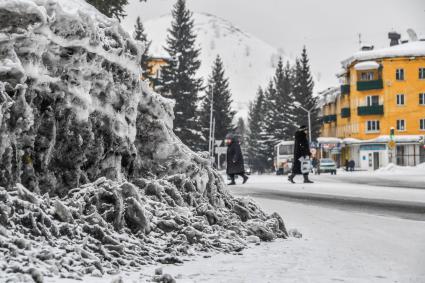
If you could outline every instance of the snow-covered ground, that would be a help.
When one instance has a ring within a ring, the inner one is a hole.
[[[385,216],[351,210],[289,202],[282,200],[255,197],[254,199],[268,212],[278,212],[283,216],[288,229],[296,229],[304,235],[299,239],[291,237],[287,240],[280,240],[259,245],[252,244],[249,249],[242,251],[241,255],[225,254],[215,254],[208,258],[190,258],[181,266],[163,264],[164,272],[173,275],[180,282],[391,282],[425,282],[425,270],[422,265],[425,258],[425,222]],[[384,198],[390,200],[401,200],[415,202],[424,202],[425,209],[425,190],[402,188],[389,188],[355,184],[323,182],[328,176],[312,176],[317,182],[313,184],[305,185],[301,183],[293,185],[288,183],[285,177],[272,175],[252,175],[246,185],[231,188],[234,193],[247,191],[253,188],[261,188],[265,190],[310,192],[367,198]],[[140,275],[153,275],[155,266],[149,266],[137,273],[120,275],[127,282],[144,282]],[[90,283],[109,282],[117,276],[106,278],[91,278],[84,281]]]
[[[276,211],[284,215],[288,229],[297,228],[303,235],[302,239],[291,238],[287,240],[263,244],[244,251],[242,256],[220,255],[188,263],[181,267],[172,266],[166,267],[166,271],[180,278],[179,282],[340,282],[425,282],[425,270],[422,265],[425,254],[425,222],[420,222],[351,212],[274,200],[256,199],[258,203],[268,211]]]

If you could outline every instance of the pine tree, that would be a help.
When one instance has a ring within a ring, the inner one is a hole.
[[[252,171],[264,172],[267,166],[267,149],[265,145],[264,138],[264,117],[263,113],[265,106],[265,99],[263,91],[260,87],[259,89],[256,98],[253,102],[250,103],[248,116],[248,124],[249,132],[247,138],[247,149],[248,157],[247,162],[249,166],[254,170]]]
[[[249,160],[249,156],[247,150],[247,142],[248,130],[246,127],[244,119],[241,117],[239,117],[239,118],[236,125],[235,132],[239,140],[242,153],[245,162]]]
[[[305,46],[302,51],[301,58],[297,59],[294,72],[295,73],[294,84],[294,89],[293,89],[295,101],[296,102],[303,107],[308,110],[312,109],[311,112],[311,123],[312,139],[317,139],[320,129],[319,109],[317,105],[318,101],[313,95],[313,90],[314,84],[310,69],[309,59],[307,53]],[[295,124],[298,126],[304,125],[308,125],[308,116],[307,112],[296,106],[295,115]]]
[[[100,12],[109,17],[114,17],[120,21],[126,16],[125,12],[124,11],[124,7],[128,4],[128,0],[85,0],[99,10]]]
[[[128,4],[128,0],[86,0],[86,2],[92,5],[102,13],[107,16],[112,18],[113,17],[114,17],[120,21],[127,15],[124,12],[124,7]],[[140,2],[146,2],[146,0],[140,0]]]
[[[268,111],[266,113],[266,130],[269,135],[270,148],[281,140],[287,140],[292,138],[294,130],[294,109],[293,102],[294,100],[292,92],[292,71],[288,61],[285,67],[284,67],[282,58],[280,57],[278,62],[273,80],[273,84],[270,82],[267,94]]]
[[[281,72],[279,67],[276,73],[275,80],[276,90],[278,94],[280,110],[282,114],[282,118],[284,122],[282,126],[283,131],[277,133],[280,140],[292,140],[295,132],[297,128],[295,124],[295,113],[293,87],[294,76],[293,71],[291,66],[288,61],[285,66]]]
[[[280,116],[278,112],[278,107],[279,99],[277,96],[277,92],[274,85],[273,80],[270,80],[268,86],[265,91],[265,100],[263,106],[264,120],[264,124],[263,131],[261,137],[262,143],[264,144],[267,163],[266,168],[268,169],[273,166],[272,161],[274,147],[277,143],[278,139],[276,135],[278,128],[277,124],[280,124]]]
[[[136,24],[135,23],[134,39],[141,42],[144,46],[144,48],[140,61],[140,65],[142,69],[142,74],[143,78],[148,79],[149,79],[154,83],[154,78],[150,78],[150,69],[148,65],[149,55],[149,50],[151,43],[152,42],[148,40],[142,21],[141,23],[140,17],[137,17]]]
[[[202,86],[202,79],[196,77],[196,73],[199,68],[201,63],[198,58],[200,50],[195,47],[195,43],[196,37],[194,33],[194,23],[192,18],[192,14],[186,7],[185,0],[177,0],[172,12],[173,20],[167,39],[167,46],[165,49],[168,53],[171,59],[168,65],[163,68],[162,73],[162,78],[160,82],[162,87],[161,94],[169,96],[175,100],[175,106],[174,111],[175,115],[174,126],[174,131],[179,138],[187,145],[195,150],[199,150],[205,141],[202,142],[202,134],[197,111],[198,93]]]
[[[225,77],[225,72],[222,60],[218,55],[214,62],[211,75],[210,75],[206,89],[206,94],[203,100],[200,120],[202,128],[203,137],[208,140],[209,135],[211,102],[212,94],[214,95],[213,110],[213,116],[215,119],[215,140],[224,140],[227,134],[232,132],[234,128],[232,123],[234,118],[235,112],[231,108],[232,101],[229,86],[228,78]]]
[[[238,137],[241,144],[242,145],[246,144],[245,143],[245,141],[247,134],[247,130],[246,128],[244,119],[242,117],[238,117],[240,118],[238,119],[235,131],[235,133]]]

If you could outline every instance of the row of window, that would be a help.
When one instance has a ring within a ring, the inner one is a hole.
[[[360,76],[360,80],[363,81],[367,81],[374,80],[374,72],[372,71],[367,71],[365,72],[361,72]],[[401,81],[405,80],[405,73],[403,68],[398,68],[400,69],[396,69],[396,73],[395,76],[397,81]],[[419,79],[425,79],[425,68],[419,68],[418,71],[418,75]]]
[[[379,96],[377,95],[366,96],[366,105],[369,106],[379,105]],[[403,94],[397,94],[396,97],[396,101],[397,105],[405,105],[405,95]],[[419,99],[419,105],[425,105],[425,93],[420,93],[418,97]]]
[[[378,120],[370,120],[372,121],[367,121],[366,126],[366,132],[376,132],[380,131],[380,121]],[[396,130],[401,131],[405,131],[406,129],[406,124],[405,120],[401,119],[396,121]],[[420,130],[425,131],[425,119],[421,119],[419,120]]]
[[[405,95],[403,94],[398,94],[397,93],[396,98],[397,105],[405,105]],[[425,105],[425,93],[420,93],[419,96],[419,105]]]
[[[398,68],[400,69],[396,69],[396,80],[400,80],[399,81],[405,80],[405,73],[403,68]],[[425,79],[425,68],[419,68],[419,73],[418,71],[419,77],[419,79]]]

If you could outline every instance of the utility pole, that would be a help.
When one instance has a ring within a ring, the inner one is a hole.
[[[213,120],[212,133],[211,144],[212,142],[211,147],[211,155],[213,158],[214,160],[214,154],[215,140],[215,136],[216,120],[214,116]]]
[[[212,149],[213,131],[213,113],[214,95],[214,90],[212,86],[210,89],[211,94],[211,98],[210,105],[211,105],[210,110],[210,118],[209,135],[209,143],[208,150],[210,157],[211,155]]]

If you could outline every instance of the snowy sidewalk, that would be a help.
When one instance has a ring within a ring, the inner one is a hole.
[[[265,175],[251,175],[247,183],[243,185],[232,187],[231,190],[237,193],[242,192],[248,193],[251,189],[265,188],[269,192],[291,192],[299,194],[308,194],[327,195],[345,197],[370,199],[423,203],[425,209],[425,189],[419,189],[401,188],[389,187],[373,186],[361,184],[345,183],[339,181],[333,182],[328,181],[333,177],[326,175],[312,175],[311,179],[316,182],[312,184],[303,184],[301,175],[295,178],[296,184],[290,184],[287,179],[287,176]]]

